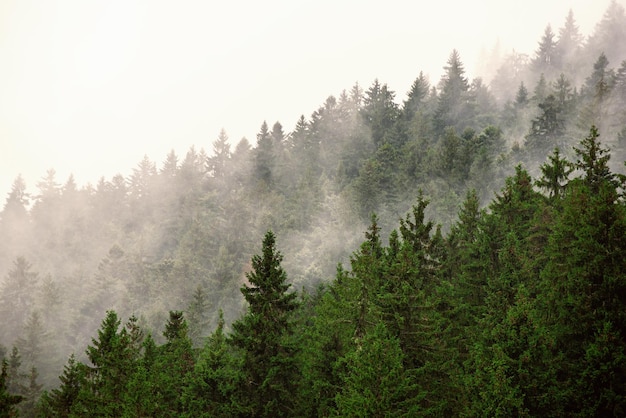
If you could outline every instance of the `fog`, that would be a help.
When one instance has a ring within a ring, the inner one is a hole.
[[[243,136],[253,142],[262,120],[280,121],[289,132],[301,114],[314,110],[330,94],[336,94],[357,82],[368,87],[376,77],[388,84],[401,100],[419,71],[424,71],[436,83],[451,49],[459,49],[470,77],[495,70],[496,66],[490,58],[496,44],[502,56],[513,50],[531,55],[546,24],[559,28],[569,8],[573,9],[582,33],[589,34],[610,2],[574,1],[463,1],[422,3],[398,1],[289,2],[285,1],[219,3],[188,1],[175,4],[162,1],[113,1],[102,3],[67,0],[49,2],[8,0],[0,3],[0,159],[0,195],[5,196],[16,176],[21,173],[31,191],[51,167],[63,181],[72,173],[79,185],[95,184],[101,176],[129,175],[132,167],[146,155],[157,162],[173,148],[181,156],[192,145],[207,148],[223,127],[235,145]]]
[[[384,237],[410,209],[421,191],[431,202],[426,214],[448,232],[467,191],[474,188],[486,206],[518,163],[525,164],[535,176],[550,149],[543,143],[532,143],[545,108],[559,98],[559,124],[549,145],[562,146],[565,157],[595,122],[615,152],[616,167],[624,160],[626,139],[626,46],[597,31],[609,4],[542,2],[524,4],[491,1],[424,7],[393,2],[296,3],[280,2],[208,6],[201,2],[186,2],[171,9],[166,2],[88,4],[84,2],[6,2],[0,5],[0,58],[9,65],[0,66],[0,131],[2,138],[0,184],[6,197],[0,217],[0,348],[15,345],[26,351],[24,361],[37,363],[46,388],[53,384],[70,352],[81,358],[107,309],[115,309],[123,320],[134,314],[158,342],[168,310],[183,310],[194,317],[189,330],[197,347],[215,326],[219,308],[229,324],[241,314],[243,302],[239,291],[265,231],[274,229],[292,288],[311,292],[332,278],[338,263],[348,264],[375,212]],[[557,38],[570,9],[582,38],[559,65],[537,58],[537,48],[549,24]],[[460,95],[445,103],[455,58],[460,58]],[[601,28],[626,41],[624,30]],[[608,85],[614,90],[602,96],[593,92]],[[545,91],[539,91],[541,73],[547,78]],[[527,97],[520,99],[521,82],[527,87]],[[604,52],[608,67],[597,68]],[[522,56],[519,72],[509,71]]]

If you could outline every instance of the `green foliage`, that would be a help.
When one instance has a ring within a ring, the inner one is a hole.
[[[232,325],[233,331],[229,339],[231,345],[241,350],[243,360],[241,386],[238,390],[236,402],[241,404],[246,415],[255,416],[287,416],[294,407],[293,393],[297,382],[298,372],[295,362],[295,354],[297,349],[290,338],[293,331],[292,324],[292,315],[297,306],[296,293],[288,293],[290,285],[286,282],[287,276],[281,265],[282,255],[276,248],[275,235],[270,230],[264,236],[261,255],[252,256],[252,271],[245,274],[249,282],[240,289],[248,304],[247,314]]]
[[[39,415],[49,417],[69,417],[73,405],[78,397],[84,377],[84,370],[73,354],[69,358],[63,370],[63,374],[59,376],[60,386],[48,392],[43,393],[39,406]]]
[[[447,64],[444,68],[446,73],[442,78],[439,89],[441,93],[438,98],[438,104],[434,119],[437,134],[442,134],[446,128],[450,127],[460,132],[473,125],[474,110],[472,106],[473,101],[469,93],[470,86],[466,77],[464,67],[457,50],[455,48],[450,55]]]
[[[123,409],[123,397],[126,385],[136,368],[136,356],[130,343],[130,338],[125,328],[119,330],[120,322],[115,311],[108,311],[98,331],[98,338],[92,339],[92,344],[87,349],[86,353],[90,364],[81,364],[81,373],[84,377],[78,395],[73,404],[71,410],[72,414],[84,416],[121,416]]]
[[[192,146],[181,160],[172,150],[159,168],[145,156],[127,176],[117,175],[80,188],[72,175],[62,183],[50,169],[31,195],[18,175],[0,214],[0,269],[0,341],[10,348],[4,392],[25,398],[17,410],[32,416],[35,397],[44,384],[38,413],[43,416],[285,416],[375,415],[624,416],[624,247],[625,225],[623,159],[626,154],[626,62],[622,62],[626,36],[624,10],[614,1],[590,37],[580,35],[571,11],[557,34],[547,27],[532,58],[518,51],[507,55],[493,80],[468,79],[457,51],[452,51],[439,84],[420,73],[401,105],[387,85],[377,80],[365,91],[358,84],[328,99],[307,118],[301,115],[291,133],[280,123],[263,123],[254,145],[244,138],[233,149],[224,129],[213,143],[212,156]],[[264,237],[262,254],[252,257],[255,242],[269,229],[285,237],[285,270],[272,233]],[[88,346],[84,363],[72,357],[56,383],[67,353],[83,351]],[[136,313],[122,329],[114,309],[122,315]],[[347,268],[332,272],[339,260],[350,260]],[[300,298],[289,284],[304,288]],[[608,146],[598,141],[600,130]]]
[[[555,148],[552,154],[549,155],[548,162],[542,164],[540,168],[543,176],[535,182],[537,186],[547,191],[548,195],[551,200],[557,200],[563,196],[569,177],[573,170],[572,165],[565,159],[561,159],[559,148]]]
[[[198,286],[195,291],[191,302],[188,307],[186,315],[189,329],[189,336],[194,346],[201,346],[206,331],[209,325],[209,320],[208,316],[210,311],[210,307],[206,291],[200,286]]]
[[[19,395],[11,394],[8,389],[8,361],[3,358],[2,361],[2,368],[0,376],[0,416],[5,417],[10,417],[17,416],[17,412],[16,405],[23,401],[23,397]]]
[[[336,395],[337,415],[344,417],[360,417],[364,416],[377,417],[409,416],[419,413],[418,405],[419,399],[410,396],[414,389],[410,376],[404,369],[403,360],[403,353],[396,338],[389,334],[382,323],[379,323],[367,334],[354,350],[348,353],[343,361],[346,363],[341,385],[341,391]]]
[[[224,333],[224,318],[220,311],[220,316],[217,327],[213,334],[208,338],[204,347],[200,353],[193,372],[188,375],[182,399],[186,417],[229,417],[237,414],[238,407],[234,398],[235,391],[240,383],[241,376],[239,360],[233,353]]]
[[[156,415],[164,417],[179,417],[183,411],[182,396],[186,380],[193,370],[195,361],[191,342],[187,333],[187,324],[181,311],[170,311],[163,335],[166,339],[166,343],[158,348],[157,355],[151,367],[153,373],[153,379],[152,383],[156,388],[158,403],[155,411]]]

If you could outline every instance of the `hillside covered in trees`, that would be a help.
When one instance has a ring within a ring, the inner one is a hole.
[[[170,152],[159,165],[145,157],[127,178],[120,175],[81,187],[71,178],[61,181],[51,169],[32,192],[18,175],[0,213],[0,354],[0,415],[43,416],[570,416],[626,416],[626,176],[626,12],[613,1],[591,35],[580,34],[572,11],[556,32],[548,25],[531,55],[513,52],[502,62],[492,80],[467,78],[459,50],[452,51],[437,84],[420,72],[402,101],[379,79],[366,88],[358,84],[328,99],[308,117],[302,116],[288,133],[279,122],[261,125],[254,144],[244,138],[232,147],[226,131],[221,131],[210,152],[193,146],[183,157]]]

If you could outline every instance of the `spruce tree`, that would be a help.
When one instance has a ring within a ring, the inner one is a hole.
[[[531,64],[533,69],[536,74],[543,74],[549,81],[556,75],[556,71],[560,67],[559,58],[557,50],[557,43],[554,39],[555,35],[552,30],[550,25],[547,25],[537,50]]]
[[[553,357],[550,367],[550,376],[554,376],[548,395],[552,401],[553,413],[574,416],[620,416],[626,414],[626,402],[623,394],[626,393],[626,335],[624,302],[626,296],[626,215],[624,205],[620,202],[616,177],[608,168],[609,152],[599,143],[597,130],[592,126],[590,133],[576,150],[578,160],[575,164],[582,176],[571,181],[562,204],[563,208],[557,219],[547,246],[548,261],[541,273],[541,290],[539,294],[541,327],[552,337],[552,343],[548,345]]]
[[[154,377],[153,383],[156,387],[160,404],[156,410],[156,414],[161,417],[180,417],[183,411],[182,395],[186,380],[194,368],[194,357],[191,340],[188,335],[188,327],[182,311],[170,311],[163,335],[166,339],[166,343],[158,348],[157,355],[153,363]]]
[[[186,416],[190,418],[201,417],[228,417],[235,416],[238,411],[237,405],[233,403],[233,396],[241,375],[237,356],[233,356],[232,349],[228,344],[224,329],[225,324],[222,312],[220,310],[217,328],[208,338],[200,354],[193,371],[187,377],[182,399]]]
[[[0,377],[0,417],[8,417],[6,418],[17,416],[17,412],[16,405],[23,401],[23,397],[9,392],[7,383],[8,377],[8,361],[3,358],[2,361],[2,367]]]
[[[441,80],[439,89],[441,92],[438,98],[438,104],[434,118],[434,122],[437,134],[441,135],[447,127],[453,127],[459,132],[473,125],[473,117],[470,97],[468,94],[470,86],[465,75],[465,70],[458,51],[455,48],[450,55],[446,66],[444,67],[445,73]]]
[[[274,232],[268,231],[264,236],[261,254],[252,256],[252,271],[245,274],[248,282],[240,289],[248,305],[247,313],[232,325],[233,331],[229,339],[230,344],[242,351],[244,377],[238,399],[245,409],[245,415],[257,417],[266,416],[287,416],[292,414],[295,390],[298,379],[298,370],[295,361],[296,348],[290,338],[293,332],[292,315],[298,306],[296,293],[288,292],[290,286],[287,282],[287,276],[281,265],[283,256],[276,248],[276,242]]]
[[[127,382],[134,373],[136,365],[136,356],[131,349],[129,337],[125,329],[120,329],[120,321],[115,311],[108,311],[98,331],[98,337],[92,339],[92,344],[87,348],[86,353],[90,364],[81,364],[81,372],[84,376],[78,395],[72,407],[72,414],[94,417],[121,416],[123,409],[123,399]]]
[[[53,389],[49,392],[43,392],[39,406],[40,415],[46,416],[64,418],[70,416],[70,412],[74,403],[78,396],[83,380],[83,369],[72,353],[63,369],[63,374],[59,376],[60,384],[58,388]]]
[[[565,159],[561,158],[561,156],[559,148],[555,148],[552,154],[549,155],[548,162],[542,164],[540,168],[542,173],[542,177],[536,181],[536,186],[547,191],[549,199],[553,201],[558,201],[563,195],[569,179],[569,176],[573,170],[572,164]]]
[[[378,323],[364,338],[360,345],[345,357],[345,371],[340,391],[336,397],[337,408],[336,415],[344,417],[394,417],[415,416],[419,414],[419,397],[412,396],[415,390],[410,377],[403,363],[403,353],[396,337],[388,333],[383,323]]]

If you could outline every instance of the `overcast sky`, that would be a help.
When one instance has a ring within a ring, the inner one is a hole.
[[[474,78],[481,50],[491,50],[499,39],[503,53],[513,49],[532,55],[547,23],[557,33],[571,7],[582,34],[590,35],[611,1],[607,0],[456,0],[422,1],[314,0],[218,1],[49,0],[0,0],[0,208],[17,174],[23,174],[30,192],[50,167],[56,169],[58,182],[63,184],[72,172],[79,185],[95,184],[102,175],[109,180],[116,172],[128,176],[145,154],[159,166],[172,148],[182,158],[192,144],[210,153],[221,128],[225,129],[234,145],[244,136],[254,144],[261,123],[280,121],[288,133],[302,113],[307,117],[330,95],[337,95],[357,82],[366,89],[376,77],[396,92],[396,101],[401,102],[420,70],[430,76],[431,83],[437,83],[452,48],[458,49],[469,76]]]

